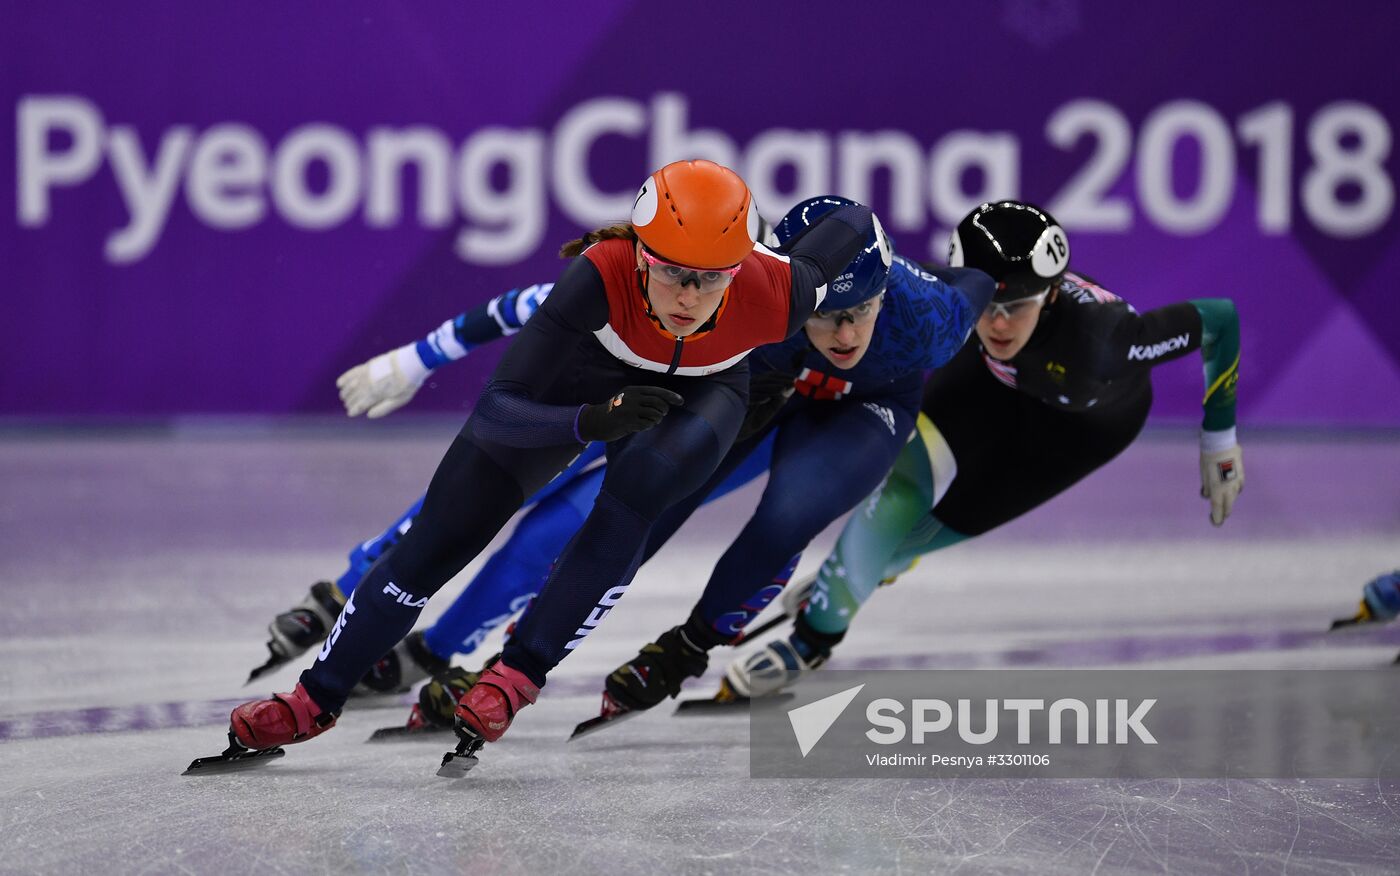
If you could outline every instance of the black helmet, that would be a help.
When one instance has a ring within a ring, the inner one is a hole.
[[[1069,264],[1069,248],[1065,231],[1047,212],[1033,205],[1013,200],[984,203],[975,209],[959,223],[952,236],[948,261],[951,267],[972,267],[988,274],[998,283],[993,301],[1010,301],[1034,295],[1049,288],[1062,277]]]

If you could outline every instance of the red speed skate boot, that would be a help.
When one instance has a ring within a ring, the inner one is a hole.
[[[249,702],[236,707],[231,714],[231,731],[237,742],[250,749],[265,749],[306,740],[314,737],[335,725],[339,714],[323,712],[299,682],[292,692],[275,694],[269,699]]]
[[[455,713],[455,728],[460,741],[456,751],[445,754],[438,776],[459,779],[479,762],[475,755],[485,742],[495,742],[505,733],[517,712],[537,699],[540,690],[523,673],[498,661],[483,671],[476,684],[469,688],[459,701]]]
[[[244,769],[268,763],[284,755],[284,750],[280,746],[310,739],[335,725],[339,713],[325,713],[309,696],[300,682],[292,692],[275,694],[270,699],[247,702],[237,707],[230,714],[229,747],[219,755],[194,759],[183,775],[206,775]]]

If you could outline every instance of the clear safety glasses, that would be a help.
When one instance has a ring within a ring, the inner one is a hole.
[[[1051,290],[1047,289],[1037,294],[1007,302],[993,302],[988,305],[983,314],[988,320],[995,319],[998,313],[1010,322],[1036,311],[1037,307],[1044,302]]]
[[[659,258],[643,248],[642,256],[648,266],[648,274],[652,280],[669,285],[684,286],[692,284],[702,293],[710,293],[720,291],[728,287],[740,270],[742,263],[729,268],[717,269],[700,269],[671,263]]]
[[[883,293],[865,301],[855,307],[842,310],[826,311],[816,310],[808,320],[829,329],[837,329],[844,322],[850,322],[854,325],[861,326],[867,325],[874,321],[880,310],[880,303],[884,297]]]

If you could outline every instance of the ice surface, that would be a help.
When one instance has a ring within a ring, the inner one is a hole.
[[[707,509],[643,573],[601,630],[557,670],[541,698],[461,782],[433,776],[449,738],[367,746],[371,729],[403,720],[406,698],[348,710],[336,730],[254,773],[202,778],[178,775],[191,758],[220,751],[229,704],[291,684],[302,661],[246,690],[240,684],[263,656],[263,626],[316,579],[338,574],[347,548],[376,531],[420,492],[457,425],[432,422],[391,428],[288,426],[70,432],[5,429],[0,444],[0,873],[40,872],[459,873],[651,872],[1270,873],[1400,872],[1400,780],[1345,781],[792,781],[748,779],[747,724],[742,717],[673,718],[666,707],[579,742],[564,743],[573,724],[595,713],[603,675],[687,612],[719,551],[754,500],[752,488]],[[1152,433],[1076,490],[999,532],[935,555],[873,599],[831,665],[848,668],[1047,666],[1335,668],[1382,666],[1400,650],[1400,629],[1324,638],[1327,622],[1355,606],[1362,582],[1400,564],[1400,442],[1395,436],[1245,435],[1248,482],[1234,518],[1215,530],[1197,493],[1194,437],[1172,431]],[[835,533],[829,529],[802,565],[812,569]],[[692,689],[712,689],[716,670]]]

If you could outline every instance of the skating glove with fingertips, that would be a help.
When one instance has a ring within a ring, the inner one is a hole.
[[[337,380],[340,397],[349,416],[357,416],[365,412],[369,418],[383,417],[401,407],[412,399],[430,372],[421,359],[414,344],[409,344],[373,358],[343,373]]]
[[[606,402],[581,405],[575,423],[576,438],[585,443],[595,441],[612,442],[633,433],[652,428],[660,422],[672,406],[682,405],[685,401],[679,394],[664,388],[652,386],[627,386]]]
[[[1209,500],[1211,505],[1210,518],[1214,526],[1220,526],[1229,515],[1244,483],[1244,469],[1241,448],[1235,439],[1234,428],[1218,432],[1202,432],[1200,461],[1201,483],[1201,496]]]

